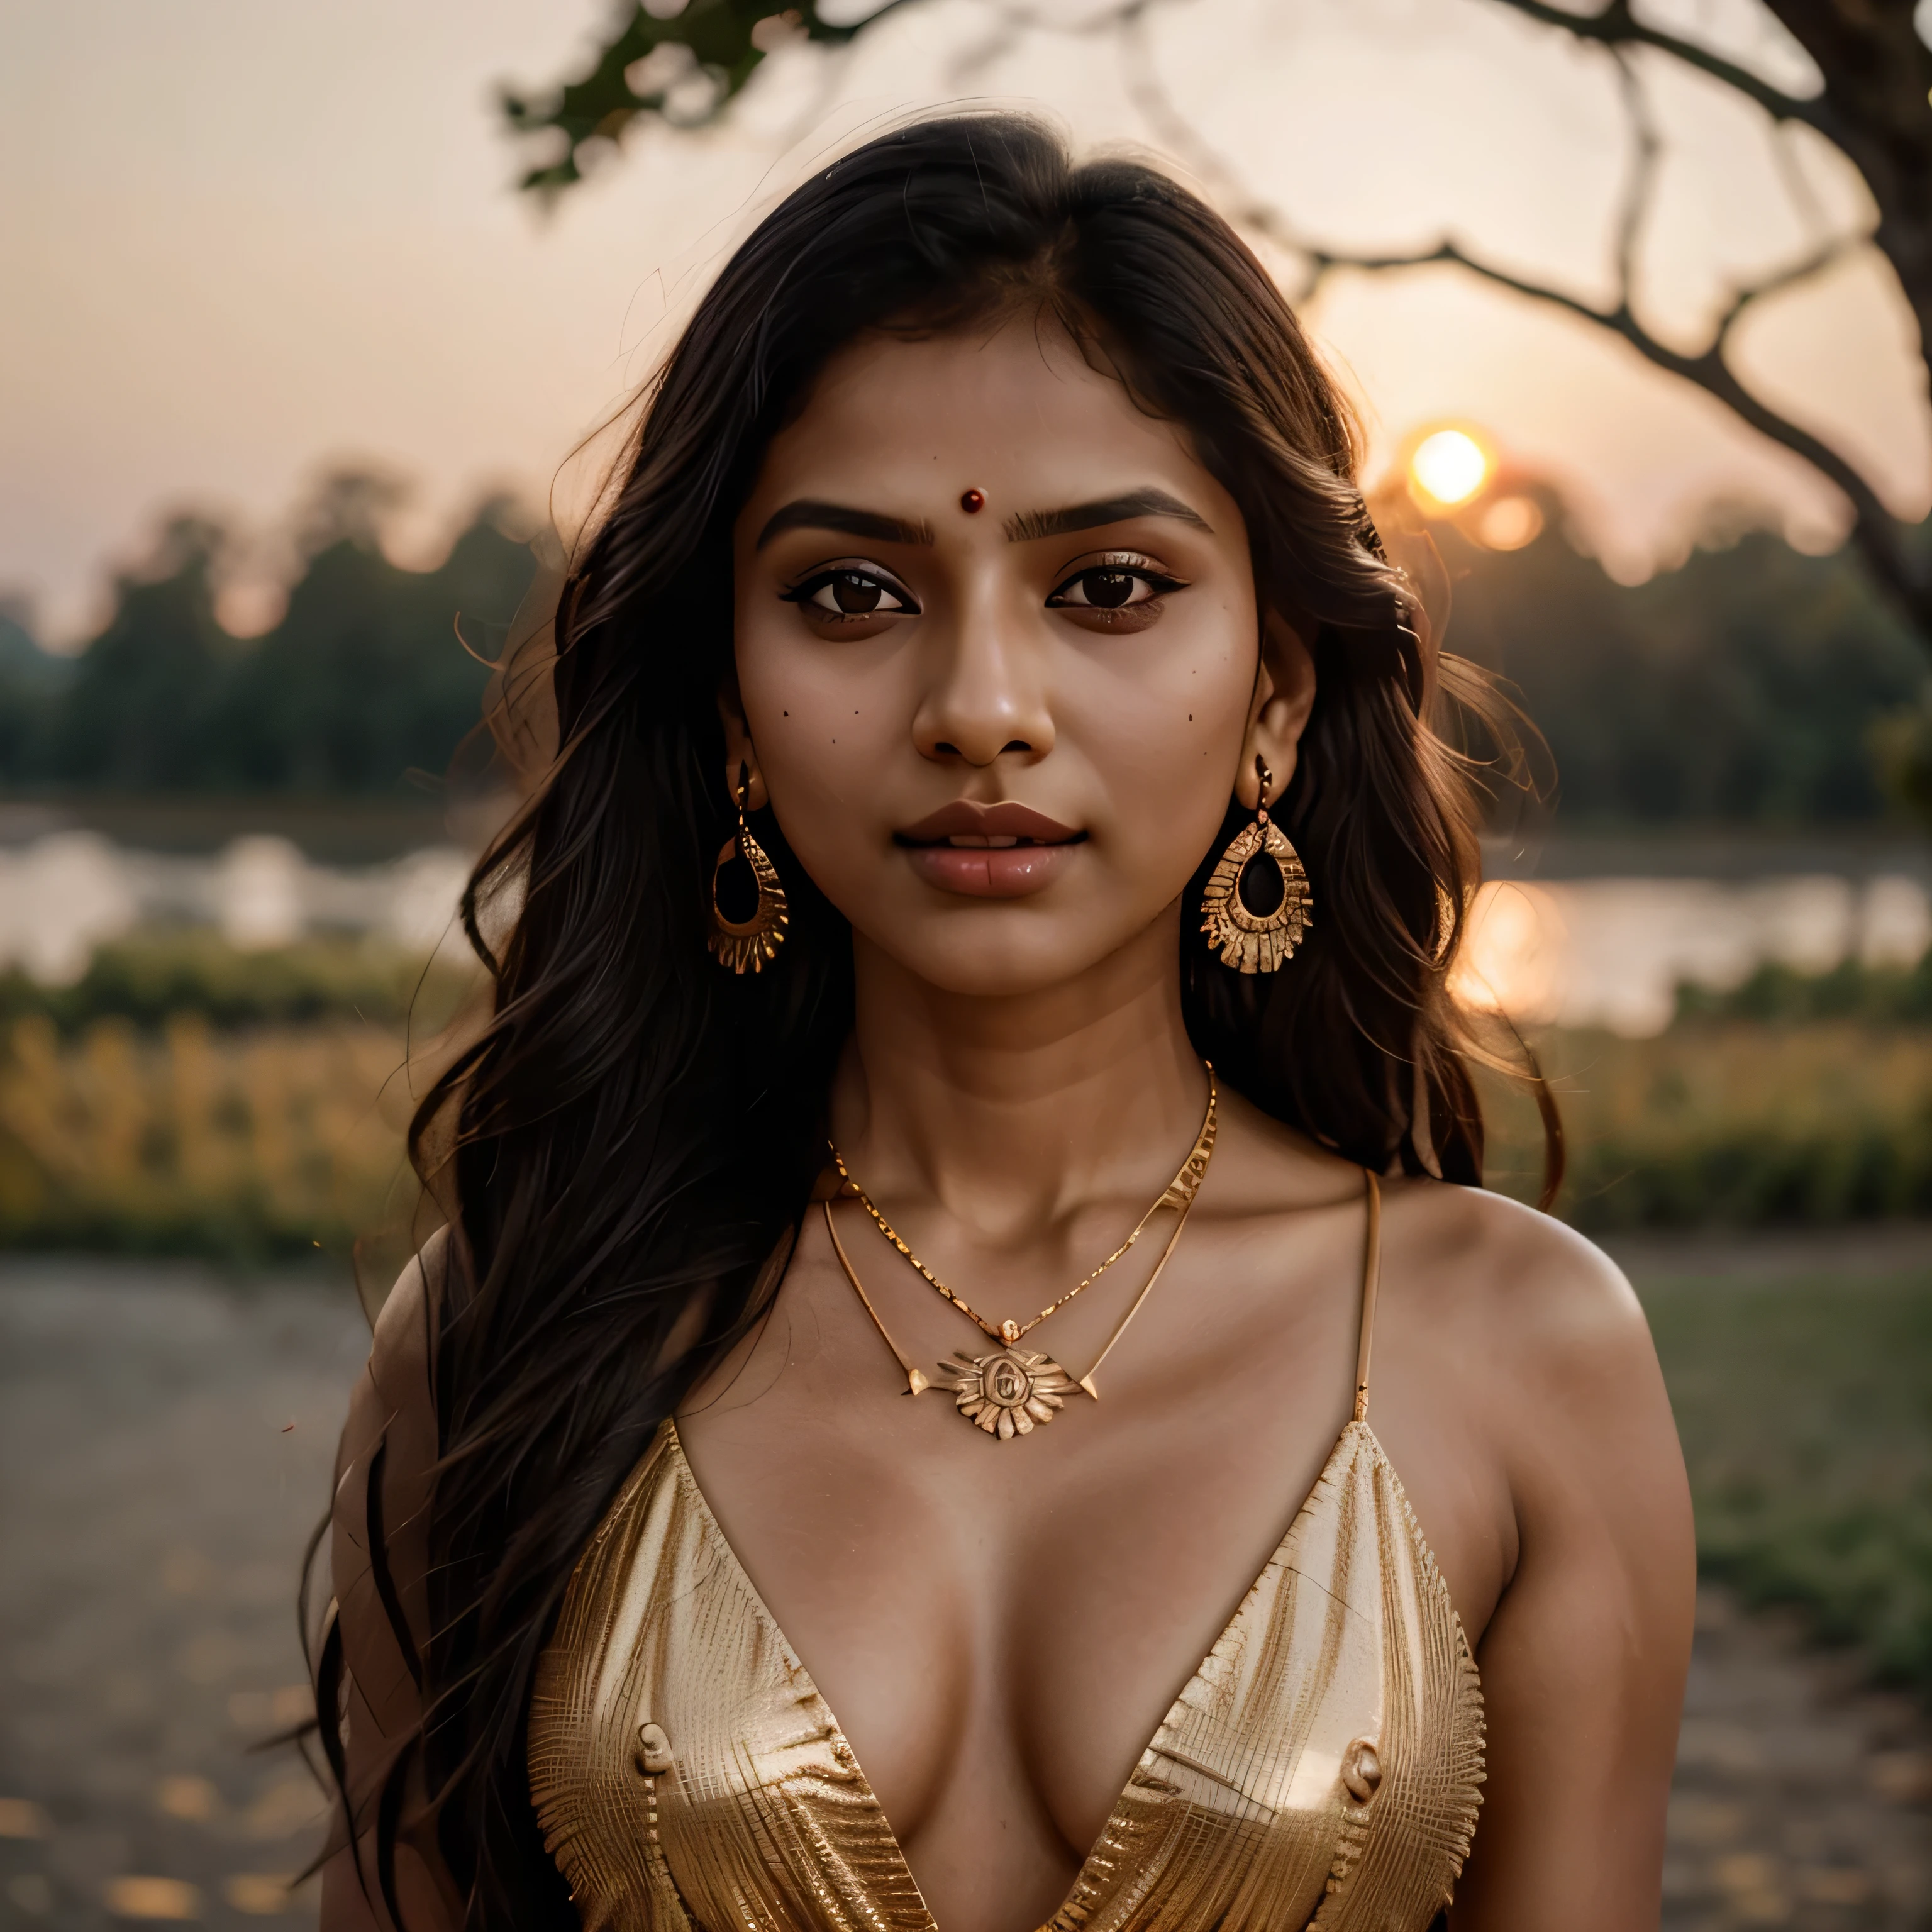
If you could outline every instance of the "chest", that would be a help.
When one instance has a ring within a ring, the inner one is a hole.
[[[1150,1732],[1278,1545],[1349,1415],[1360,1310],[1360,1216],[1346,1209],[1284,1240],[1274,1231],[1191,1226],[1186,1248],[1099,1372],[1100,1402],[1076,1391],[1050,1424],[1006,1442],[971,1428],[942,1387],[916,1396],[814,1228],[752,1357],[688,1406],[681,1427],[696,1477],[748,1573],[842,1721],[906,1846],[931,1858],[938,1843],[1026,1844],[1046,1888],[1090,1848]],[[950,1352],[994,1346],[907,1270],[872,1264],[865,1281],[898,1350],[935,1377]],[[1125,1269],[1025,1338],[1082,1376],[1111,1338],[1138,1283]],[[1026,1312],[1028,1295],[993,1285],[986,1312]],[[855,1262],[882,1259],[854,1240]]]
[[[1060,1899],[1053,1927],[1268,1928],[1318,1923],[1420,1930],[1446,1898],[1473,1826],[1480,1766],[1480,1701],[1467,1647],[1378,1445],[1364,1426],[1346,1428],[1297,1520],[1148,1737],[1084,1856],[1056,1874],[1017,1838],[968,1833],[971,1873],[961,1872],[946,1830],[922,1856],[880,1803],[851,1738],[724,1540],[669,1426],[579,1566],[531,1708],[530,1778],[541,1820],[588,1924],[656,1930],[730,1922],[899,1927],[1037,1924]]]
[[[912,1396],[892,1347],[939,1382],[942,1362],[996,1346],[910,1274],[856,1250],[890,1347],[812,1226],[756,1342],[686,1404],[672,1454],[619,1510],[572,1588],[579,1639],[560,1642],[532,1726],[533,1788],[572,1767],[552,1805],[566,1837],[573,1815],[608,1841],[615,1819],[666,1835],[663,1885],[720,1882],[716,1854],[746,1814],[782,1821],[858,1877],[851,1921],[985,1932],[1042,1924],[1064,1900],[1082,1924],[1108,1922],[1081,1886],[1148,1864],[1188,1896],[1272,1900],[1256,1926],[1282,1924],[1346,1868],[1366,1816],[1345,1774],[1354,1747],[1391,1733],[1390,1684],[1407,1714],[1400,1786],[1418,1774],[1432,1798],[1387,1803],[1433,1835],[1425,1877],[1467,1834],[1429,1816],[1444,1792],[1470,1790],[1478,1732],[1464,1635],[1378,1443],[1348,1430],[1360,1317],[1360,1220],[1347,1209],[1280,1230],[1204,1225],[1097,1374],[1098,1400],[1076,1391],[1048,1425],[1001,1442],[965,1420],[943,1384]],[[1106,1346],[1139,1284],[1125,1268],[1025,1339],[1080,1378]],[[638,1728],[649,1720],[669,1735],[676,1766],[636,1817]],[[1419,1460],[1468,1470],[1468,1444],[1409,1428]],[[993,1284],[986,1313],[1023,1315],[1047,1298],[1026,1283]],[[1448,1497],[1459,1563],[1478,1546],[1466,1490]],[[1220,1874],[1208,1889],[1174,1863],[1176,1831]],[[820,1865],[767,1845],[746,1870]],[[1350,1482],[1328,1480],[1352,1441]],[[1280,1880],[1254,1891],[1256,1858]]]
[[[895,1821],[910,1837],[959,1792],[1018,1777],[1068,1846],[1090,1844],[1150,1731],[1284,1534],[1348,1414],[1355,1336],[1346,1256],[1340,1292],[1243,1316],[1235,1294],[1204,1309],[1227,1259],[1204,1241],[1192,1270],[1174,1270],[1100,1372],[1098,1401],[1076,1388],[1050,1424],[1006,1442],[971,1426],[939,1378],[941,1360],[996,1347],[929,1292],[908,1294],[883,1269],[872,1291],[899,1347],[939,1384],[916,1397],[843,1276],[808,1249],[754,1354],[728,1389],[692,1406],[680,1425],[693,1469],[734,1547],[852,1735]],[[1025,1340],[1081,1376],[1105,1345],[1133,1289],[1126,1280],[1115,1297],[1078,1302]]]

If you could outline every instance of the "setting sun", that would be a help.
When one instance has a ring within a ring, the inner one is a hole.
[[[1487,478],[1490,466],[1487,454],[1473,437],[1461,430],[1444,429],[1428,436],[1418,446],[1410,458],[1410,476],[1419,490],[1438,504],[1448,506],[1461,504],[1475,495]]]

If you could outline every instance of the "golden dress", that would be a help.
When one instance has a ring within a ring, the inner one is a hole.
[[[1365,1418],[1376,1275],[1372,1237],[1365,1274],[1356,1411],[1277,1548],[1144,1750],[1050,1929],[1060,1932],[1424,1932],[1447,1904],[1474,1832],[1484,1770],[1481,1692],[1465,1634],[1397,1478]],[[938,1932],[881,1808],[834,1715],[726,1540],[667,1420],[578,1563],[555,1634],[542,1660],[528,1725],[530,1783],[547,1844],[569,1883],[586,1932]]]

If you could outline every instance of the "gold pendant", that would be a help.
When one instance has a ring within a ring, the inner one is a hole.
[[[1036,1426],[1049,1422],[1064,1406],[1065,1395],[1079,1385],[1060,1364],[1046,1355],[1010,1346],[993,1353],[975,1358],[964,1350],[956,1352],[956,1361],[964,1366],[940,1364],[942,1372],[953,1378],[952,1389],[959,1412],[982,1430],[1003,1441],[1032,1432]]]

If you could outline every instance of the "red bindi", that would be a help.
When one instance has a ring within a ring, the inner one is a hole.
[[[964,492],[960,499],[961,508],[968,514],[976,514],[985,507],[986,499],[982,491],[974,488]]]

